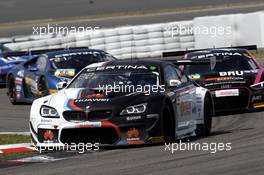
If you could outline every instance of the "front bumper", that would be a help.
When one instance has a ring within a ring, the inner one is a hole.
[[[112,117],[108,120],[96,121],[70,122],[63,119],[56,119],[62,121],[58,122],[51,122],[48,124],[45,122],[41,122],[37,124],[37,127],[33,127],[32,122],[30,128],[33,140],[36,144],[37,147],[41,147],[46,146],[50,147],[56,146],[60,146],[72,144],[84,144],[89,143],[98,144],[103,146],[110,145],[124,145],[145,144],[149,144],[154,143],[163,142],[163,140],[160,123],[159,116],[158,114],[147,114],[149,115],[135,116],[124,116]]]
[[[216,92],[220,90],[228,90],[230,89],[218,89],[210,90],[211,93],[213,97],[216,112],[232,111],[245,110],[260,108],[264,107],[264,91],[253,91],[250,89],[246,87],[240,87],[238,88],[233,88],[230,90],[234,89],[237,89],[238,91],[238,95],[233,95],[220,97],[216,95]]]

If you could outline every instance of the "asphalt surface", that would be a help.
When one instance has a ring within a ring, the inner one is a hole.
[[[44,0],[46,1],[40,0],[0,0],[0,22],[10,22],[26,20],[31,20],[52,18],[63,18],[79,16],[99,15],[106,14],[118,13],[140,11],[145,11],[165,9],[177,7],[183,8],[188,7],[200,6],[211,5],[220,5],[228,3],[232,3],[249,2],[249,0],[176,0],[135,0],[131,1],[131,0],[73,0]]]
[[[263,161],[264,163],[264,112],[254,112],[241,114],[218,116],[213,119],[213,131],[212,136],[205,138],[192,138],[190,142],[201,143],[231,143],[232,150],[217,152],[213,154],[208,151],[177,151],[173,153],[166,151],[164,145],[153,146],[131,147],[108,149],[103,148],[100,152],[82,154],[78,155],[74,154],[44,154],[55,158],[64,158],[61,160],[38,163],[28,163],[8,162],[4,160],[0,160],[0,175],[7,175],[11,174],[22,175],[42,175],[61,174],[65,175],[78,174],[134,174],[181,174],[186,175],[190,174],[239,175],[257,174],[262,175],[264,171]],[[199,0],[173,1],[165,0],[161,1],[157,0],[146,0],[140,1],[141,7],[132,5],[137,1],[121,0],[95,0],[91,1],[81,0],[70,1],[62,0],[53,1],[49,0],[44,1],[22,0],[0,0],[1,14],[0,22],[7,22],[36,19],[45,19],[51,17],[56,17],[56,18],[96,14],[103,9],[103,13],[113,13],[127,11],[156,9],[176,6],[187,7],[190,5],[201,5],[201,2],[212,4],[221,4],[225,2],[239,2],[235,0],[217,0],[213,1],[209,0],[197,1]],[[219,14],[249,12],[264,9],[262,6],[249,8],[239,8],[223,10],[217,10],[179,14],[173,14],[150,16],[143,16],[91,21],[85,22],[66,22],[65,24],[98,26],[109,27],[130,24],[141,24],[192,19],[194,16],[214,15]],[[30,105],[25,105],[12,106],[8,101],[5,93],[6,89],[0,89],[0,132],[17,131],[28,131],[28,124]],[[6,36],[20,34],[27,34],[31,31],[31,26],[17,26],[9,28],[0,28],[0,36]],[[87,3],[87,6],[82,5],[81,2]],[[106,5],[100,7],[101,2]]]
[[[29,117],[30,109],[30,105],[12,105],[9,101],[6,94],[6,90],[5,88],[1,88],[0,91],[0,132],[22,132],[29,131],[28,126]],[[1,171],[0,173],[1,175]]]
[[[165,149],[165,145],[130,148],[118,148],[111,150],[103,150],[99,152],[78,155],[67,157],[63,160],[53,161],[44,163],[24,164],[17,164],[20,166],[16,166],[0,169],[0,175],[7,175],[13,174],[20,175],[43,175],[58,174],[66,175],[77,174],[81,175],[92,174],[120,174],[124,175],[129,174],[181,174],[186,175],[197,174],[210,175],[208,174],[221,175],[242,175],[257,174],[262,175],[264,171],[263,163],[264,159],[264,126],[263,128],[264,119],[263,112],[249,113],[218,117],[213,119],[213,131],[212,136],[200,139],[193,139],[190,141],[197,143],[231,143],[232,149],[228,151],[217,152],[213,154],[208,151],[175,151],[173,154]]]
[[[122,15],[106,18],[105,17],[101,18],[91,19],[87,18],[81,19],[83,18],[78,19],[78,18],[72,20],[68,19],[63,20],[57,19],[52,20],[48,21],[35,21],[32,23],[17,23],[9,25],[1,25],[1,19],[5,19],[8,21],[10,21],[8,13],[4,13],[6,14],[0,18],[0,37],[9,37],[19,35],[29,35],[33,34],[33,27],[39,27],[46,26],[50,23],[50,26],[56,26],[56,23],[60,27],[76,27],[80,26],[85,27],[91,27],[108,28],[120,26],[131,25],[135,25],[157,23],[169,22],[174,21],[191,20],[195,17],[201,16],[216,15],[225,14],[242,13],[246,13],[259,11],[264,10],[264,1],[249,1],[248,5],[240,6],[229,6],[223,3],[232,2],[246,2],[243,0],[239,1],[233,0],[229,1],[225,0],[219,1],[221,0],[209,1],[210,0],[194,1],[192,0],[194,4],[194,8],[196,4],[200,6],[199,2],[207,2],[213,6],[211,8],[203,9],[195,9],[188,11],[177,11],[177,10],[166,13],[162,12],[158,14],[150,15],[145,14],[133,15],[122,16]],[[154,1],[159,2],[160,8],[161,10],[164,4],[171,8],[180,8],[189,7],[191,2],[187,0],[188,1],[170,1],[170,3],[164,3],[164,1],[154,0],[149,0],[149,2]],[[145,5],[141,8],[156,9],[152,6],[156,3],[150,3],[147,5]],[[121,7],[116,10],[127,12],[126,8]],[[27,12],[25,12],[24,15],[16,15],[17,18],[26,16]],[[218,5],[225,5],[227,6],[217,9]],[[59,13],[59,10],[56,10],[57,14],[68,14],[66,13]],[[123,2],[129,1],[131,3],[133,1],[125,0],[119,0]],[[113,5],[108,8],[116,8]],[[116,5],[124,4],[120,2]],[[43,15],[46,13],[36,13]],[[142,1],[142,3],[148,1],[146,0]],[[35,14],[30,17],[34,18]],[[42,1],[47,3],[49,1]],[[110,0],[113,1],[119,1],[117,0]],[[171,3],[173,5],[167,5]],[[30,12],[31,8],[28,8]],[[0,11],[0,14],[4,12]],[[107,3],[111,1],[106,1]],[[132,7],[132,5],[128,7]]]

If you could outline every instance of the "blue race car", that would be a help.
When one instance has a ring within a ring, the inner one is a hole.
[[[5,46],[0,45],[0,86],[5,85],[6,85],[6,77],[8,73],[11,69],[17,65],[27,61],[28,60],[32,59],[33,57],[38,55],[41,54],[49,52],[54,51],[64,50],[66,48],[47,49],[40,50],[26,51],[11,51],[10,49],[3,47]],[[84,47],[75,47],[78,48],[84,48]]]
[[[67,50],[53,51],[38,55],[27,61],[18,65],[8,72],[7,77],[7,94],[9,98],[11,103],[15,104],[21,102],[28,103],[32,103],[34,99],[54,93],[55,93],[62,87],[59,87],[59,82],[68,81],[72,78],[81,70],[88,65],[96,62],[100,62],[116,60],[113,56],[103,51],[85,48],[72,48]]]
[[[5,85],[6,83],[6,76],[9,71],[15,66],[32,58],[32,55],[26,55],[20,56],[12,55],[14,56],[9,55],[5,55],[5,57],[1,51],[0,52],[0,85]]]

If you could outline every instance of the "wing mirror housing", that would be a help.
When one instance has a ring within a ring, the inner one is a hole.
[[[68,82],[64,81],[60,81],[62,82],[58,82],[56,85],[56,88],[59,90],[64,89],[68,84]]]
[[[177,86],[181,85],[181,81],[179,80],[170,80],[169,82],[169,86],[172,87],[179,87]]]

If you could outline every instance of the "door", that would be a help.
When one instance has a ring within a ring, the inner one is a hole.
[[[37,97],[39,96],[39,92],[38,85],[39,78],[45,71],[45,70],[47,63],[47,58],[45,55],[41,55],[41,56],[35,58],[29,62],[25,64],[25,83],[28,97]]]
[[[189,81],[187,77],[184,74],[183,76],[181,72],[176,66],[170,65],[165,67],[165,79],[166,83],[170,90],[171,91],[175,93],[174,99],[172,100],[175,100],[174,107],[176,113],[175,115],[177,119],[176,127],[177,129],[177,135],[182,135],[187,134],[191,132],[195,129],[195,120],[196,110],[195,112],[196,91],[195,93],[196,88],[191,81]],[[177,85],[170,85],[171,80],[181,82]]]

